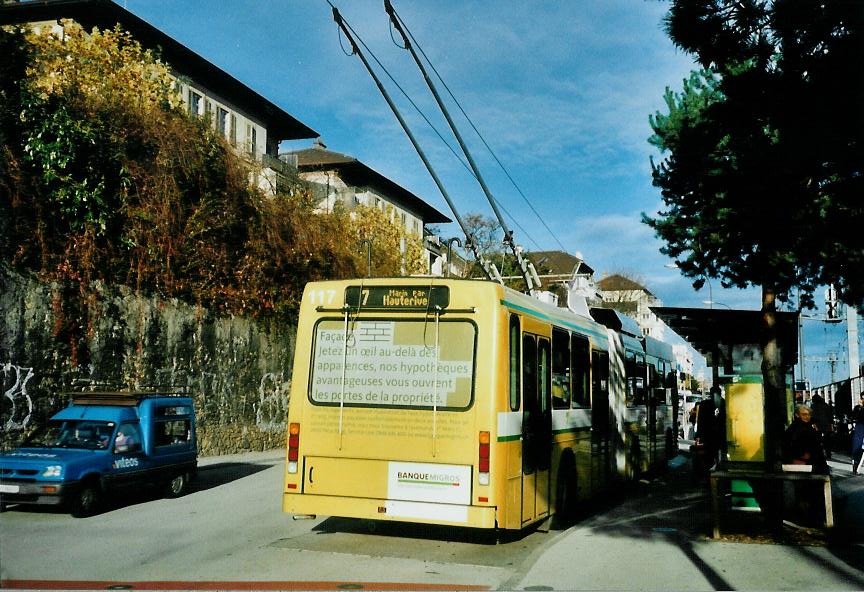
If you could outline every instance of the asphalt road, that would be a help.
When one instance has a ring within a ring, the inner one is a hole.
[[[310,586],[310,582],[350,583],[361,582],[420,588],[424,585],[496,588],[525,569],[524,562],[561,533],[536,531],[502,545],[490,537],[458,529],[328,518],[296,521],[281,512],[280,497],[283,468],[281,451],[202,459],[198,480],[189,494],[178,499],[161,499],[155,491],[115,506],[94,517],[78,520],[56,509],[14,507],[0,515],[0,576],[6,586],[29,582],[34,587],[55,587],[52,581],[74,587],[74,582],[96,583],[177,582],[277,582],[286,588]]]
[[[760,535],[757,518],[743,517],[744,530],[718,541],[708,539],[708,498],[705,486],[692,482],[685,458],[679,457],[668,474],[623,493],[606,497],[585,510],[575,524],[563,530],[535,530],[497,544],[493,538],[467,530],[392,523],[376,523],[336,518],[296,521],[281,512],[280,495],[283,469],[281,451],[202,459],[199,480],[191,493],[179,499],[161,499],[151,492],[88,519],[75,519],[57,510],[14,508],[0,515],[0,587],[4,588],[271,589],[331,589],[423,590],[434,589],[567,590],[686,590],[751,589],[817,590],[864,589],[864,477],[852,477],[844,463],[833,464],[836,517],[840,538],[789,530],[781,541]]]

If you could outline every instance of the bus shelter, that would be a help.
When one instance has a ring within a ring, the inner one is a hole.
[[[762,312],[750,310],[653,307],[652,311],[703,355],[712,371],[713,384],[723,387],[726,419],[724,442],[720,444],[724,450],[724,459],[732,463],[760,463],[765,461],[766,445],[765,437],[765,409],[780,409],[781,404],[765,405],[762,375]],[[793,369],[798,357],[798,313],[777,312],[778,339],[787,388],[781,407],[786,410],[784,425],[791,420],[794,400],[793,389]]]
[[[712,371],[713,384],[724,389],[725,423],[721,449],[721,462],[710,474],[712,509],[712,533],[715,538],[720,535],[721,497],[729,500],[733,509],[761,511],[774,527],[781,526],[784,510],[789,504],[784,496],[796,482],[812,481],[820,487],[824,500],[824,525],[834,526],[829,475],[794,472],[766,462],[766,450],[779,450],[781,443],[769,441],[769,437],[780,438],[783,432],[766,428],[766,410],[784,410],[783,425],[791,421],[794,405],[793,370],[798,354],[798,313],[776,312],[777,334],[786,387],[782,401],[766,401],[762,375],[762,345],[764,341],[761,311],[654,307],[653,312],[704,356]],[[719,491],[722,486],[729,487],[729,496],[721,496]]]

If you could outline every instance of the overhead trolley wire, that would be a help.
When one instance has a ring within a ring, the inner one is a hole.
[[[436,126],[431,121],[420,107],[416,103],[378,58],[375,54],[352,27],[346,21],[346,25],[357,40],[396,87],[438,137],[441,141],[449,150],[466,171],[476,180],[476,176],[468,164],[464,159],[447,140]],[[499,200],[495,200],[497,205],[501,208],[519,229],[539,250],[543,249],[535,239],[523,228],[512,214],[502,205],[501,205]],[[393,36],[392,33],[392,23],[391,26],[391,38],[396,46],[405,49],[405,47],[399,44]],[[346,55],[352,55],[344,50],[344,46],[342,48]],[[340,46],[342,46],[341,37],[340,38]],[[476,128],[474,128],[476,133]]]
[[[359,35],[348,22],[343,20],[346,26],[360,44],[372,58],[386,75],[433,131],[468,172],[473,175],[468,165],[425,114],[406,91],[393,76]],[[346,55],[351,56],[351,52],[346,52],[342,45],[341,34],[340,30],[340,46]]]
[[[510,248],[522,273],[528,293],[533,295],[536,288],[540,288],[540,280],[532,263],[522,256],[522,247],[515,243],[512,233],[508,228],[497,204],[464,140],[431,79],[428,75],[422,61],[413,49],[411,42],[392,6],[391,0],[384,0],[385,10],[388,14],[392,23],[402,36],[405,45],[418,67],[443,116],[445,117],[453,135],[457,141],[501,226],[504,233],[504,244]]]
[[[359,43],[391,81],[442,142],[446,146],[456,159],[471,176],[476,179],[476,176],[464,159],[447,140],[440,131],[395,78],[363,40],[353,27],[343,19],[346,26]],[[499,200],[495,200],[497,205],[501,208],[519,229],[538,250],[543,250],[537,241],[523,228],[512,214],[501,204]],[[346,50],[343,44],[340,31],[340,47],[345,55],[352,56],[351,52]],[[396,46],[405,49],[404,46],[400,46],[392,34],[392,23],[391,25],[391,38]],[[327,0],[328,5],[334,6]]]
[[[447,191],[398,109],[381,82],[355,40],[356,32],[342,17],[338,10],[330,1],[326,0],[332,9],[334,18],[341,32],[345,34],[352,47],[352,55],[357,55],[372,78],[383,97],[393,112],[440,191],[445,200],[453,213],[456,220],[466,237],[466,245],[480,264],[488,278],[503,283],[497,268],[478,251],[474,235],[465,225]],[[376,58],[380,66],[383,67]],[[364,47],[368,48],[364,43]]]
[[[408,35],[412,43],[417,49],[438,79],[469,124],[510,182],[556,243],[566,252],[566,249],[535,208],[511,175],[506,167],[486,140],[442,77],[424,51],[404,21],[393,8],[393,13]],[[393,36],[391,22],[391,38],[396,46],[405,49],[405,47],[399,44]],[[529,236],[533,243],[539,247],[536,242]],[[518,226],[512,215],[508,214]],[[496,203],[500,206],[500,201],[496,199]]]

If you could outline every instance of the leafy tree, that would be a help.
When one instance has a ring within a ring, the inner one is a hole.
[[[131,180],[123,161],[132,144],[120,132],[135,115],[138,123],[164,109],[179,107],[180,97],[172,90],[174,84],[167,67],[120,29],[86,34],[81,27],[67,21],[63,40],[49,34],[32,35],[28,38],[33,56],[26,73],[27,81],[23,91],[20,117],[26,128],[24,149],[26,161],[36,169],[43,195],[57,206],[56,210],[72,229],[79,230],[86,224],[99,233],[104,233],[125,202]]]
[[[179,297],[222,311],[258,315],[294,315],[306,281],[354,276],[358,274],[357,229],[347,213],[316,214],[309,186],[296,178],[279,184],[277,196],[263,195],[251,182],[258,172],[229,146],[209,121],[186,113],[166,65],[122,30],[84,32],[72,22],[64,22],[64,38],[45,32],[0,28],[0,224],[3,261],[22,271],[33,270],[45,280],[60,282],[69,298],[92,298],[89,286],[95,279],[169,297]],[[409,243],[409,270],[417,258],[416,244]],[[392,271],[383,261],[378,269]]]
[[[398,224],[393,218],[393,208],[383,210],[376,207],[360,205],[352,210],[348,231],[354,236],[354,244],[358,245],[363,239],[372,241],[372,275],[378,277],[428,273],[428,265],[421,237],[408,233],[403,225]],[[362,263],[355,263],[358,270],[367,270],[366,251],[361,254]]]
[[[473,236],[478,248],[478,253],[496,266],[506,285],[516,290],[525,292],[527,288],[520,268],[515,257],[504,244],[504,233],[498,221],[478,213],[470,213],[465,216],[464,221],[467,229]],[[486,276],[479,261],[471,261],[467,268],[468,277],[477,278]],[[552,291],[558,294],[560,299],[564,297],[563,290],[555,286]],[[537,266],[536,271],[542,275],[545,271]],[[543,289],[551,289],[548,285]]]
[[[661,191],[665,207],[656,217],[643,217],[666,244],[662,251],[673,258],[698,289],[704,281],[703,274],[720,280],[724,286],[761,286],[764,329],[763,372],[766,400],[767,460],[775,459],[785,416],[783,371],[776,339],[776,300],[799,288],[805,303],[811,303],[815,286],[835,282],[846,302],[861,304],[864,299],[864,278],[857,272],[864,260],[864,203],[864,77],[859,63],[864,51],[864,15],[860,2],[777,0],[673,0],[664,24],[675,45],[694,56],[703,69],[692,73],[679,93],[666,89],[666,113],[656,113],[650,121],[654,134],[649,141],[666,155],[653,169],[653,182]]]
[[[16,192],[18,184],[14,179],[19,176],[15,161],[16,146],[21,146],[20,140],[23,133],[20,120],[21,92],[20,84],[26,75],[26,67],[30,60],[29,50],[24,31],[20,29],[12,29],[8,31],[0,31],[0,252],[8,252],[12,247],[10,232],[12,217],[12,202],[17,199]]]

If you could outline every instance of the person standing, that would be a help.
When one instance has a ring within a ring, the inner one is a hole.
[[[823,450],[820,431],[811,422],[811,409],[803,404],[797,404],[795,408],[794,419],[783,434],[783,462],[787,464],[802,465],[810,465],[813,474],[829,474],[829,468]],[[818,482],[796,481],[793,488],[794,492],[794,508],[796,516],[805,521],[798,524],[818,523],[818,518],[825,518],[821,511],[817,511],[824,488],[823,484]]]
[[[864,445],[864,394],[861,394],[858,404],[853,408],[851,416],[854,425],[852,437],[852,449],[851,453],[852,459],[852,470],[853,474],[858,474],[860,467]]]
[[[812,473],[827,474],[829,470],[824,454],[821,439],[821,434],[811,422],[811,409],[805,405],[800,404],[795,407],[794,419],[785,431],[783,439],[783,463],[812,465]]]
[[[714,389],[717,387],[712,387],[711,394],[698,404],[697,413],[696,435],[695,440],[697,446],[702,446],[704,451],[705,465],[702,472],[706,472],[712,468],[717,462],[720,442],[719,437],[717,410],[714,398]]]
[[[825,456],[827,460],[831,460],[832,444],[834,427],[833,424],[833,408],[825,401],[821,395],[815,394],[812,398],[811,408],[812,416],[812,422],[816,426],[822,437],[822,441],[825,451]]]

